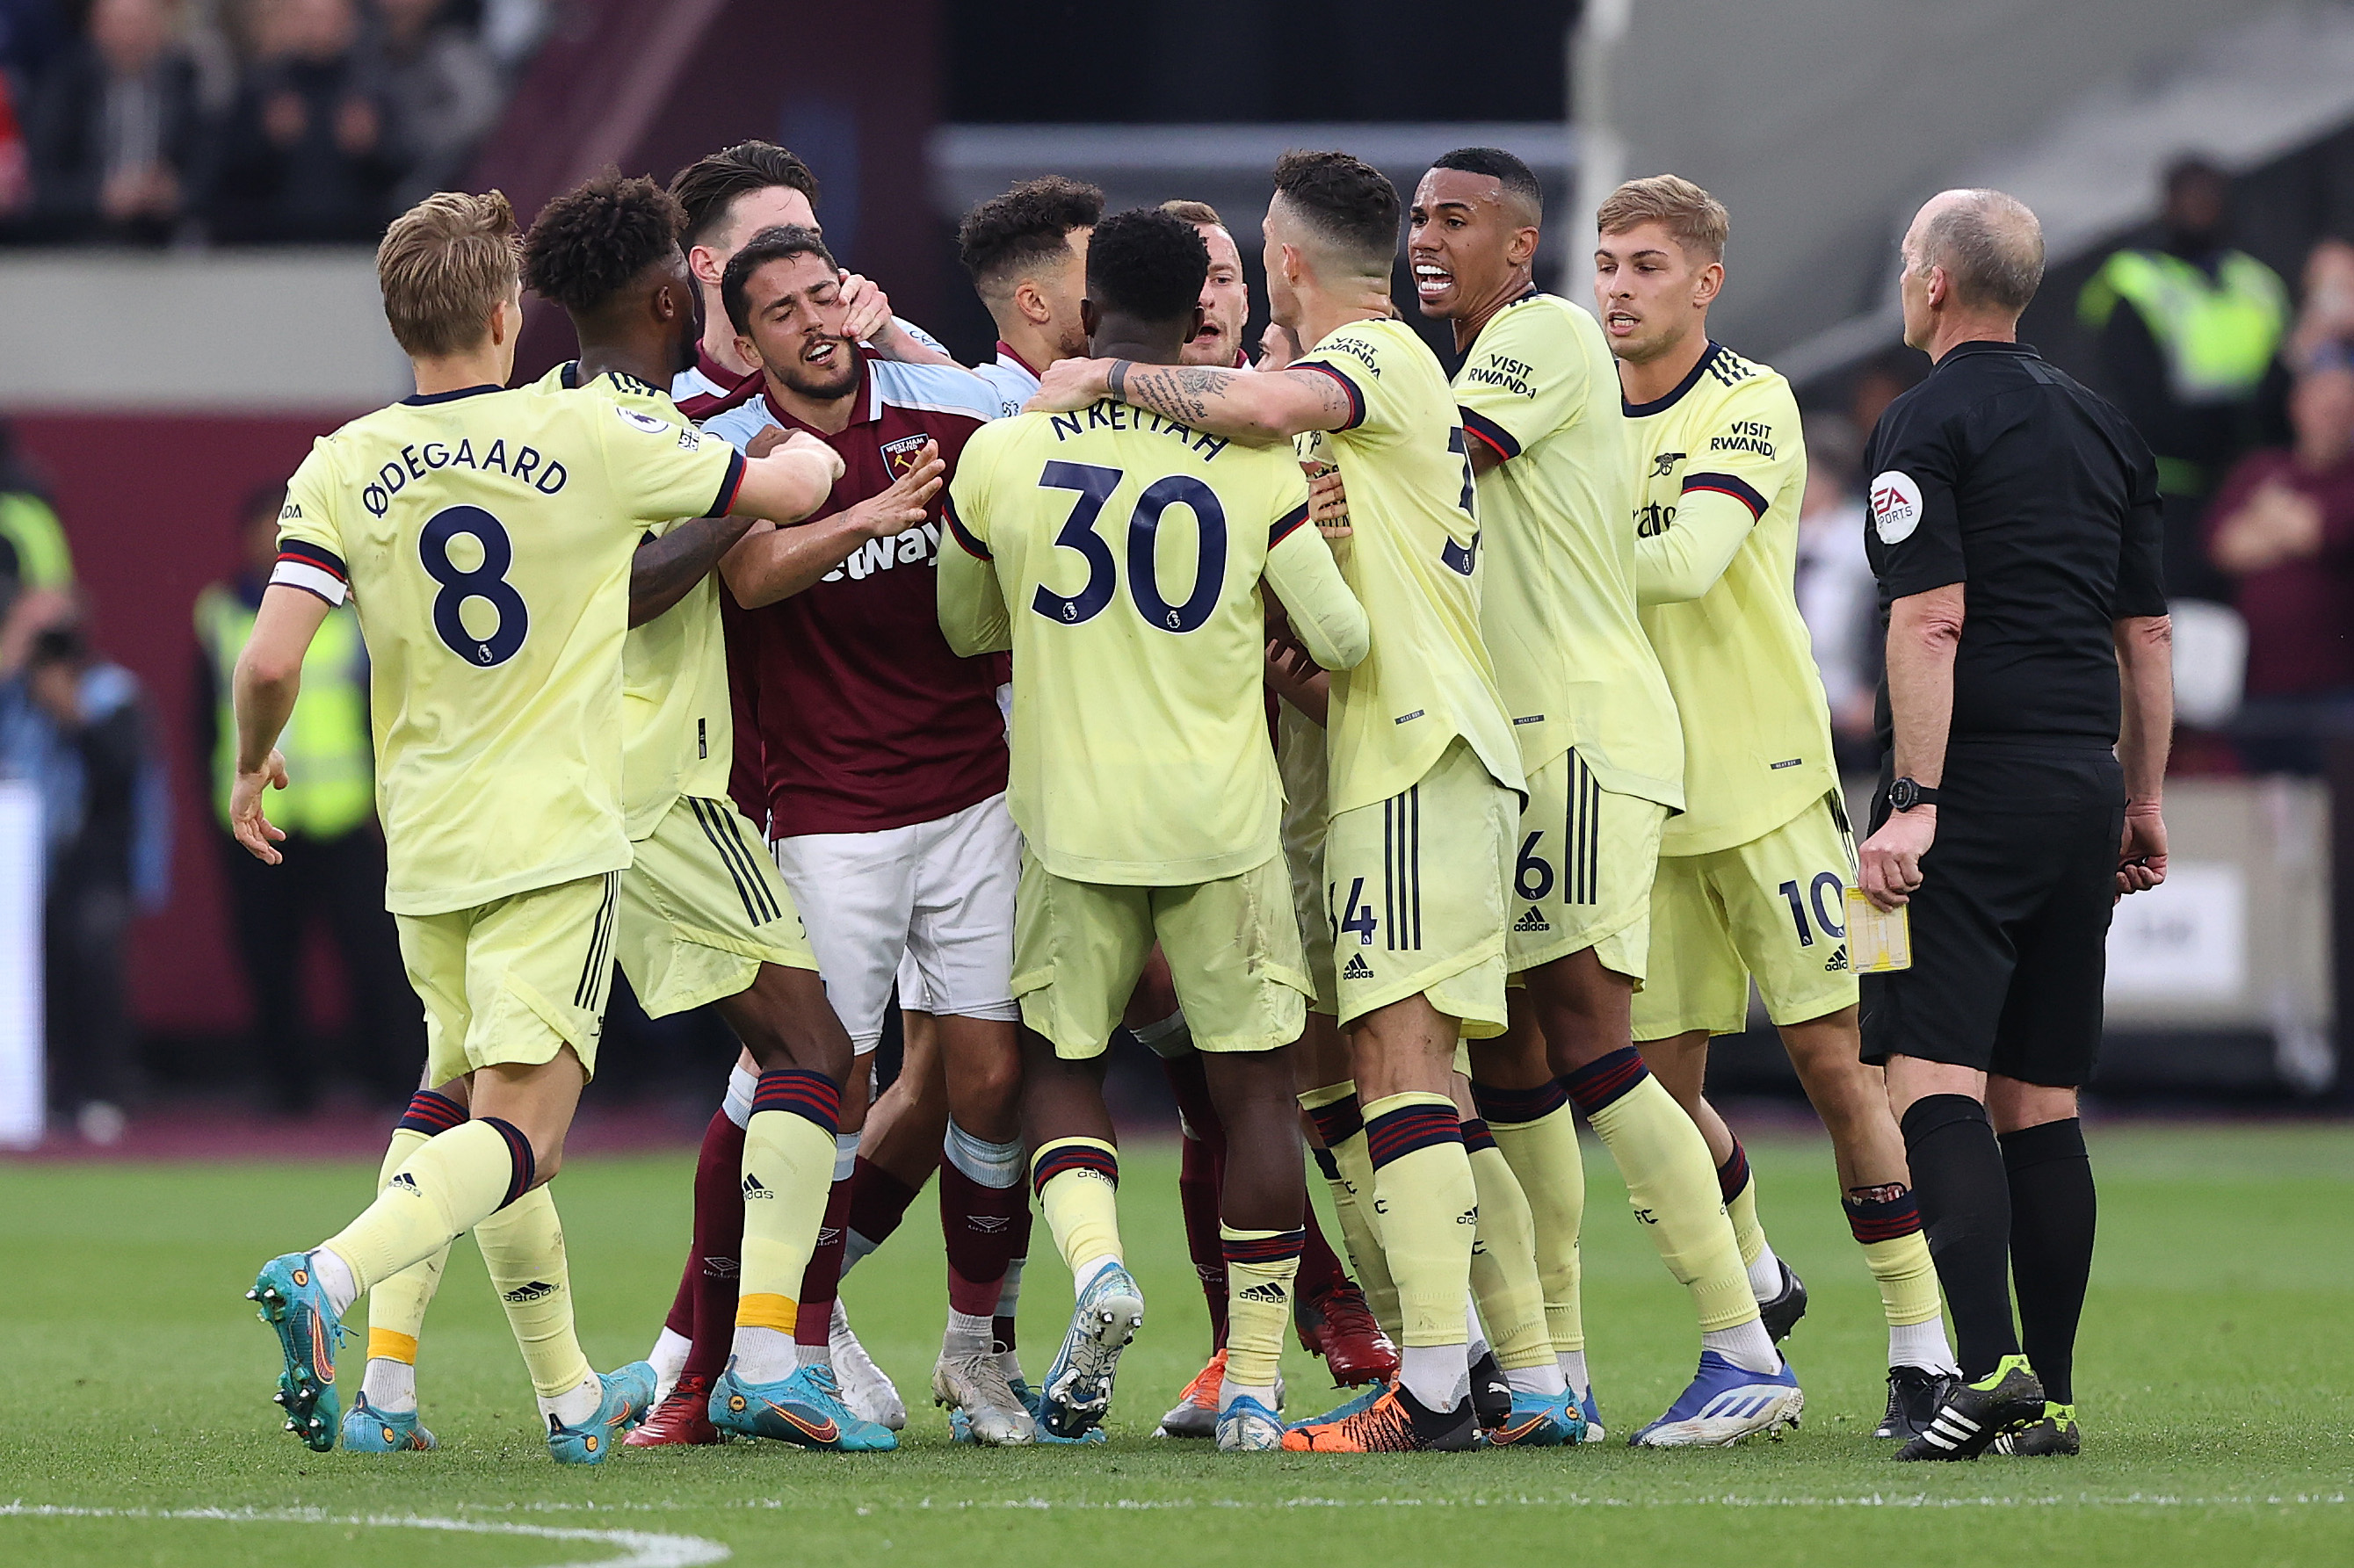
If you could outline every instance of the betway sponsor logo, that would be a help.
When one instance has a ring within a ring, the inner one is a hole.
[[[869,540],[832,572],[827,573],[821,581],[862,580],[869,575],[904,565],[936,565],[941,526],[936,522],[928,522],[917,528],[912,528],[894,536]]]

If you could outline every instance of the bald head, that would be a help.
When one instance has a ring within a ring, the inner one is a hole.
[[[1903,249],[1907,271],[1925,277],[1934,269],[1943,270],[1955,308],[2016,319],[2035,295],[2043,273],[2044,248],[2040,223],[2030,208],[2013,196],[1989,188],[1943,191],[1920,208],[1907,234]]]

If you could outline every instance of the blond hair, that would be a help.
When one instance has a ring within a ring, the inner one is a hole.
[[[488,319],[500,302],[514,297],[519,289],[520,238],[512,207],[504,194],[495,190],[479,195],[446,191],[429,196],[392,222],[377,249],[377,268],[386,316],[396,339],[406,353],[422,358],[443,357],[476,347],[485,335]]]
[[[1721,261],[1729,230],[1729,217],[1723,205],[1700,186],[1671,174],[1625,181],[1601,205],[1596,213],[1597,232],[1606,235],[1622,234],[1643,223],[1654,221],[1662,224],[1688,255],[1707,261]]]
[[[1167,200],[1161,204],[1160,210],[1187,223],[1225,228],[1224,220],[1214,207],[1202,201],[1181,198]]]

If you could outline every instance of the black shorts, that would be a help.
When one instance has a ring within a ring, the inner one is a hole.
[[[1950,747],[1940,789],[1936,838],[1922,863],[1923,885],[1911,898],[1912,969],[1860,976],[1862,1059],[1877,1065],[1896,1054],[1972,1068],[2044,1086],[2082,1086],[2092,1075],[2102,1030],[2105,955],[2126,802],[2121,768],[2110,750],[1962,740]],[[1874,830],[1888,817],[1884,782],[1873,808]]]

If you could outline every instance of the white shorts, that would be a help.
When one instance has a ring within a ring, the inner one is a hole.
[[[1011,986],[1014,898],[1020,877],[1021,839],[1002,793],[947,817],[900,828],[857,833],[810,834],[777,840],[771,844],[778,866],[800,909],[830,999],[859,1054],[876,1048],[894,983],[905,961],[920,980],[923,1002],[935,1013],[1004,1021],[1019,1018]]]

